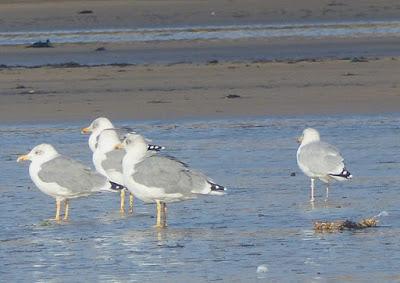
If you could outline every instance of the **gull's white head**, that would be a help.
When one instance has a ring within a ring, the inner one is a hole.
[[[87,127],[82,129],[82,133],[86,133],[84,134],[91,133],[99,133],[105,129],[112,128],[114,127],[110,120],[108,118],[102,117],[100,117],[96,119]]]
[[[47,161],[52,159],[58,155],[58,153],[52,145],[48,144],[42,144],[35,146],[29,153],[21,156],[17,159],[17,163],[18,162],[29,160],[36,163],[43,163]]]
[[[309,144],[307,143],[315,142],[320,140],[320,136],[318,131],[312,128],[306,128],[303,132],[302,136],[298,138],[298,142],[302,145]]]
[[[116,146],[116,148],[125,148],[126,151],[129,152],[134,150],[146,153],[148,148],[148,145],[144,137],[138,134],[132,133],[128,133],[123,141],[123,142]]]
[[[98,135],[105,129],[114,128],[113,124],[111,122],[108,118],[102,117],[100,117],[96,119],[87,127],[82,129],[81,132],[82,133],[86,134],[91,133],[90,137],[89,138],[89,146],[93,152],[96,148],[97,139]]]

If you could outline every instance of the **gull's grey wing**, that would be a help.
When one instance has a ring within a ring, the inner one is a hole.
[[[60,155],[55,158],[42,164],[41,169],[38,174],[39,178],[44,182],[49,183],[55,183],[67,189],[73,195],[89,194],[90,192],[97,191],[105,186],[107,182],[107,179],[101,175],[91,170],[87,167],[79,162],[64,156]]]
[[[112,170],[114,170],[118,172],[122,172],[122,161],[126,153],[124,149],[115,149],[105,154],[107,158],[103,161],[102,161],[101,165],[105,171]]]
[[[135,133],[135,131],[131,128],[125,127],[121,127],[119,128],[111,128],[103,130],[102,132],[107,131],[112,131],[117,135],[119,140],[122,142],[125,138],[128,133]],[[148,146],[148,150],[156,151],[160,151],[165,149],[165,147],[163,146],[153,144],[149,144]],[[96,140],[96,149],[97,147],[97,146],[99,138],[100,135],[99,135]]]
[[[128,126],[123,126],[118,128],[121,132],[121,133],[126,135],[128,133],[135,133],[135,130],[132,128]]]
[[[136,133],[133,129],[129,127],[124,126],[122,127],[114,128],[113,130],[116,132],[120,140],[123,141],[128,133]]]
[[[304,165],[308,167],[314,173],[327,175],[330,174],[337,174],[341,173],[344,167],[343,158],[340,153],[338,149],[331,145],[327,143],[323,142],[314,142],[309,144],[302,147],[299,154],[299,162]]]
[[[135,181],[149,187],[156,187],[164,189],[167,194],[171,194],[180,193],[185,196],[189,196],[193,193],[200,192],[204,189],[208,182],[207,178],[203,174],[189,169],[187,165],[173,158],[164,156],[152,155],[135,165],[135,172],[132,176]]]

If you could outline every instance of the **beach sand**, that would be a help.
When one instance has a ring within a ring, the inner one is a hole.
[[[400,15],[400,3],[396,0],[303,0],[296,1],[286,0],[275,1],[255,0],[162,0],[123,1],[119,0],[107,1],[86,0],[82,1],[18,0],[0,0],[0,31],[39,30],[64,30],[84,28],[127,28],[159,26],[206,25],[232,24],[292,22],[365,20],[398,19]],[[84,11],[88,13],[79,13]]]
[[[111,66],[63,68],[44,67],[38,68],[6,68],[0,70],[0,121],[7,122],[89,120],[98,116],[105,116],[115,119],[168,119],[198,117],[228,117],[276,115],[349,114],[398,112],[400,101],[398,74],[400,67],[400,58],[383,58],[364,62],[351,62],[351,60],[328,60],[317,62],[270,62],[156,65],[126,66]]]
[[[0,119],[2,123],[17,122],[89,120],[101,115],[116,119],[170,119],[192,117],[225,117],[277,115],[383,113],[398,112],[400,101],[398,73],[400,65],[399,38],[380,38],[278,39],[226,40],[136,43],[62,44],[55,48],[33,49],[22,46],[0,46],[0,53]],[[369,0],[359,1],[355,0],[247,1],[227,0],[197,1],[193,0],[153,1],[24,1],[0,0],[0,32],[25,31],[148,27],[233,24],[276,23],[331,21],[383,20],[398,19],[400,15],[400,5],[397,0]],[[44,65],[75,61],[81,64],[99,64],[122,63],[117,66],[67,67],[9,68],[14,65]],[[337,59],[355,56],[368,56],[368,62],[355,62]],[[106,52],[93,51],[99,47],[106,47]],[[264,62],[276,58],[283,62]],[[306,57],[304,62],[290,60]],[[217,64],[206,64],[211,60],[217,59]],[[122,65],[138,61],[139,65]]]

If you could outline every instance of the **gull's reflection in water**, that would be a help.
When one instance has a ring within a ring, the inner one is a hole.
[[[122,234],[120,240],[121,244],[130,247],[138,247],[146,243],[150,243],[157,247],[172,246],[182,240],[188,235],[192,233],[190,229],[185,229],[181,230],[177,229],[172,229],[168,228],[164,229],[148,228],[150,229],[142,230],[130,231]]]
[[[340,209],[349,207],[352,204],[341,199],[333,199],[331,200],[322,200],[318,201],[318,200],[312,202],[310,201],[305,202],[302,206],[305,211],[310,211],[308,212],[314,211],[314,212],[319,210],[330,209]]]

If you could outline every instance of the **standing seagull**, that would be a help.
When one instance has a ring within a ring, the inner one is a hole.
[[[200,194],[216,194],[220,195],[224,193],[225,188],[212,182],[209,178],[202,174],[191,169],[185,164],[174,158],[156,155],[148,150],[148,145],[142,136],[135,134],[128,134],[123,142],[117,147],[126,149],[126,154],[123,159],[123,167],[124,183],[129,190],[138,198],[147,203],[157,203],[157,218],[156,227],[163,228],[167,226],[166,222],[166,203],[175,202],[196,198]]]
[[[124,214],[125,208],[125,190],[123,186],[124,183],[122,171],[122,160],[125,154],[125,150],[115,148],[120,142],[119,137],[115,129],[106,129],[101,132],[97,139],[97,144],[96,149],[93,154],[93,162],[95,166],[97,172],[108,178],[112,183],[117,184],[123,188],[121,191],[120,204],[120,212]],[[132,213],[133,211],[133,196],[131,193],[129,201],[130,205],[129,212]]]
[[[311,197],[310,201],[314,202],[314,190],[315,180],[318,179],[327,184],[326,191],[326,199],[328,199],[329,189],[329,183],[334,180],[343,181],[353,178],[350,172],[346,170],[343,157],[341,155],[338,149],[327,143],[320,141],[320,136],[317,130],[312,128],[308,128],[303,131],[303,135],[297,139],[300,144],[297,153],[297,162],[299,167],[303,172],[306,175],[311,178]]]
[[[33,148],[28,154],[20,156],[16,162],[30,160],[29,173],[32,180],[39,189],[44,193],[51,196],[56,199],[56,213],[55,220],[60,221],[61,202],[65,200],[65,209],[64,220],[68,220],[69,214],[69,199],[87,196],[93,193],[101,191],[111,191],[111,183],[103,176],[91,170],[82,164],[74,160],[59,154],[51,144],[40,144]]]
[[[104,117],[99,117],[92,122],[88,127],[82,129],[82,133],[91,133],[88,140],[89,146],[93,153],[93,162],[97,172],[108,178],[115,186],[122,188],[124,187],[123,183],[122,166],[122,159],[125,155],[125,151],[120,149],[115,149],[115,146],[121,143],[119,132],[122,130],[116,129],[110,120]],[[125,189],[121,189],[120,198],[120,213],[125,213]],[[156,145],[149,145],[148,150],[159,151],[164,148],[163,147]],[[130,194],[129,199],[130,209],[129,207],[129,212],[133,213],[133,194]]]

